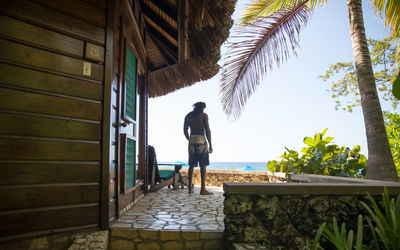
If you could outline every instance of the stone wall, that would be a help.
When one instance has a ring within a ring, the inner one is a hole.
[[[23,249],[36,250],[64,249],[72,250],[85,249],[91,249],[102,250],[107,249],[108,245],[108,231],[104,230],[103,231],[92,229],[85,230],[75,231],[48,235],[44,236],[21,240],[14,240],[10,242],[6,243],[0,243],[0,249],[13,250],[19,250]]]
[[[235,183],[239,182],[258,183],[267,183],[286,182],[286,178],[284,173],[276,173],[274,174],[270,172],[250,171],[245,171],[223,170],[207,170],[206,175],[206,186],[215,186],[222,187],[224,183]],[[195,167],[193,175],[193,185],[201,185],[201,180],[200,169]],[[182,175],[188,176],[188,169],[183,169],[180,171]]]
[[[263,243],[268,242],[273,248],[294,249],[298,247],[301,249],[306,246],[306,240],[312,240],[319,225],[333,216],[338,217],[340,225],[343,222],[354,227],[358,214],[365,214],[364,209],[360,206],[359,200],[365,200],[364,197],[344,196],[335,197],[323,196],[280,196],[254,195],[250,196],[246,195],[231,195],[226,198],[224,205],[225,221],[225,231],[229,242]]]
[[[161,231],[153,230],[118,229],[117,229],[111,229],[111,233],[109,249],[116,250],[139,249],[152,249],[156,250],[161,249],[172,249],[176,250],[183,249],[225,249],[224,245],[223,232],[203,232],[175,231],[171,231],[165,230]]]
[[[360,200],[368,203],[366,195],[367,191],[380,199],[383,188],[383,184],[371,188],[361,184],[311,184],[287,183],[281,184],[250,185],[246,184],[224,184],[225,196],[224,206],[225,222],[225,233],[227,245],[231,247],[233,243],[257,243],[266,245],[268,249],[304,249],[307,240],[312,240],[320,224],[335,216],[339,224],[346,223],[348,229],[356,229],[358,214],[366,215],[368,211],[360,204]],[[394,188],[389,189],[390,194],[395,195],[400,193],[400,185],[396,183]]]

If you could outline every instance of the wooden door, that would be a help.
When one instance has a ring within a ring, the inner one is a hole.
[[[144,29],[140,29],[139,35],[131,30],[139,30],[136,18],[132,15],[138,11],[133,11],[138,5],[133,5],[127,1],[112,1],[115,5],[114,11],[113,42],[113,62],[111,82],[112,87],[111,96],[111,100],[112,104],[110,117],[112,125],[110,128],[111,140],[110,138],[109,191],[109,221],[113,221],[121,216],[121,214],[144,194],[145,158],[145,147],[147,140],[146,128],[147,114],[146,112],[148,93],[146,82],[146,57],[143,56],[144,52]]]
[[[119,139],[118,148],[119,161],[118,168],[118,212],[124,211],[126,208],[131,206],[133,202],[143,194],[144,178],[139,173],[139,127],[140,95],[138,90],[141,89],[137,68],[139,63],[133,44],[128,37],[123,35],[121,42],[121,79],[119,83],[120,101],[119,117],[118,139]]]
[[[120,189],[121,193],[126,194],[134,189],[138,175],[136,170],[137,170],[138,159],[137,155],[138,151],[138,120],[137,111],[139,107],[137,100],[138,96],[137,91],[138,87],[137,66],[138,63],[137,58],[134,54],[130,41],[126,38],[123,39],[123,59],[124,63],[123,68],[123,77],[120,83],[121,94],[120,125],[119,132],[120,136]]]

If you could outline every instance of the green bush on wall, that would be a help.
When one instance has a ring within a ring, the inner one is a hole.
[[[305,137],[303,141],[307,146],[301,150],[302,155],[300,156],[298,152],[285,147],[286,150],[282,156],[281,155],[282,161],[269,161],[267,165],[268,170],[272,172],[291,172],[295,173],[314,174],[351,177],[365,178],[366,173],[367,159],[364,155],[360,154],[360,146],[356,146],[351,150],[347,147],[344,146],[340,147],[335,144],[331,144],[333,137],[328,137],[324,138],[327,129],[326,129],[320,133],[315,134],[313,138],[309,137]]]

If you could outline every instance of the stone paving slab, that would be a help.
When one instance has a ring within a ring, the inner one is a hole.
[[[208,195],[204,196],[199,194],[200,187],[195,186],[194,194],[188,194],[188,188],[175,190],[166,187],[154,193],[150,193],[143,198],[123,215],[120,219],[113,224],[111,228],[136,229],[163,230],[184,231],[199,232],[203,231],[208,232],[224,232],[224,226],[223,202],[224,200],[222,187],[207,187],[207,189],[213,192],[213,195]]]
[[[101,250],[108,249],[108,240],[109,232],[108,230],[104,230],[102,231],[85,231],[76,235],[75,239],[71,246],[67,249],[70,250],[77,250],[84,249],[97,250]]]

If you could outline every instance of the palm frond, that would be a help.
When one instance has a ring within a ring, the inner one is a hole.
[[[266,16],[265,12],[267,8],[273,1],[274,0],[256,0],[248,5],[248,7],[244,9],[242,14],[241,17],[241,23],[244,24],[248,24],[252,22],[257,18],[262,16]]]
[[[385,26],[391,29],[391,33],[390,36],[392,40],[396,43],[397,53],[396,61],[400,65],[400,0],[371,0],[372,3],[375,10],[384,20]]]
[[[273,14],[278,11],[292,9],[301,4],[307,3],[307,6],[309,10],[313,11],[316,7],[325,5],[327,2],[327,0],[256,0],[249,4],[247,8],[245,8],[241,17],[241,25],[247,25],[254,21],[258,18],[263,17],[267,17]]]
[[[290,53],[296,54],[296,49],[299,45],[299,33],[301,28],[305,26],[310,14],[306,5],[307,1],[304,1],[294,8],[279,11],[268,17],[260,18],[245,27],[239,26],[235,26],[234,34],[231,41],[228,46],[228,50],[223,68],[221,84],[220,88],[221,100],[225,113],[230,117],[237,119],[240,115],[241,111],[250,95],[253,93],[268,70],[272,68],[275,64],[278,66],[289,57]]]

